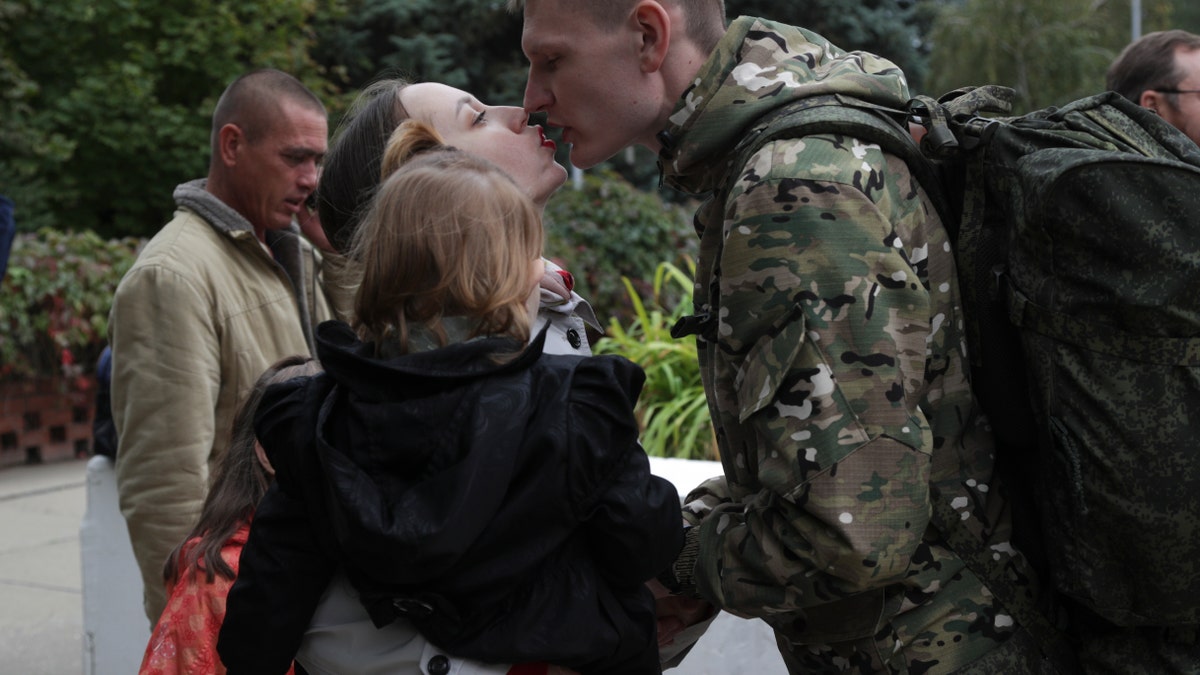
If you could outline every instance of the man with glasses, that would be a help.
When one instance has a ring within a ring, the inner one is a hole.
[[[1107,73],[1107,87],[1144,107],[1155,111],[1166,121],[1182,131],[1200,145],[1200,36],[1181,30],[1170,30],[1150,33],[1127,46],[1112,64]]]

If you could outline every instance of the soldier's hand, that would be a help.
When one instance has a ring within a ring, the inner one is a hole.
[[[684,630],[711,617],[715,611],[714,607],[706,601],[671,594],[656,578],[646,583],[655,596],[659,648],[671,645],[676,637]]]

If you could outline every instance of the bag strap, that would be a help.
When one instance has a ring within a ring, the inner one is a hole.
[[[822,134],[836,134],[876,143],[884,152],[901,158],[933,202],[936,210],[944,222],[956,221],[954,209],[946,198],[936,166],[927,159],[906,126],[912,111],[886,107],[839,94],[832,94],[802,99],[781,107],[764,116],[735,148],[717,196],[725,202],[738,176],[753,155],[769,142]]]
[[[936,161],[952,162],[962,183],[962,202],[956,230],[951,232],[959,275],[970,287],[962,289],[965,309],[983,307],[987,299],[979,268],[983,261],[994,259],[995,252],[980,251],[984,241],[986,196],[981,162],[988,142],[1003,121],[981,115],[1010,113],[1015,93],[1012,89],[994,85],[952,91],[937,100],[918,96],[908,106],[915,112],[915,119],[928,130],[921,144],[922,152]],[[963,518],[944,495],[933,488],[931,519],[950,547],[989,588],[1033,638],[1043,656],[1058,671],[1073,672],[1078,668],[1075,655],[1063,632],[1038,605],[1039,589],[1017,566],[1001,563],[964,524]],[[969,344],[979,345],[980,334],[968,335]],[[978,331],[981,327],[968,316],[968,324]],[[1047,609],[1054,607],[1047,601]]]

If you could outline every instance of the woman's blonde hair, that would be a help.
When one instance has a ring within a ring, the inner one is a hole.
[[[351,256],[361,265],[362,279],[355,301],[355,326],[361,338],[368,341],[395,340],[406,353],[412,325],[426,325],[443,345],[447,344],[442,318],[458,315],[476,321],[472,335],[507,335],[523,344],[529,340],[531,319],[525,305],[531,290],[529,276],[530,264],[542,254],[543,232],[540,212],[510,178],[492,163],[446,145],[436,131],[423,121],[407,120],[394,131],[385,151],[381,169],[383,183],[351,243]]]

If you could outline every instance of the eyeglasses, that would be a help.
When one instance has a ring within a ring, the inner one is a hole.
[[[1200,93],[1200,89],[1156,89],[1156,91],[1160,93],[1171,94],[1183,94]]]

